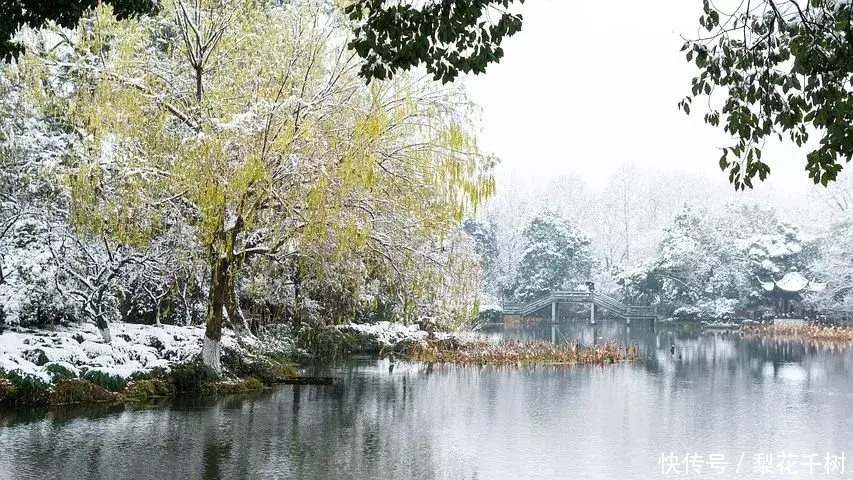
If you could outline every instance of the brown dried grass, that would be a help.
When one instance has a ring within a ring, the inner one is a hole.
[[[772,324],[770,325],[754,325],[742,326],[739,331],[744,337],[753,337],[772,338],[782,340],[801,341],[806,340],[824,343],[845,344],[853,344],[853,325],[828,325],[824,324],[780,325]]]
[[[534,364],[599,364],[636,361],[640,359],[639,350],[634,346],[624,346],[618,342],[607,342],[598,346],[584,347],[570,343],[557,344],[546,342],[513,342],[491,343],[482,341],[461,343],[462,344],[432,341],[413,344],[408,355],[411,360],[429,363],[450,363],[468,365],[511,365]]]

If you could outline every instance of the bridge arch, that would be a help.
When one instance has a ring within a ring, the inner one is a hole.
[[[624,319],[629,323],[633,319],[654,321],[657,317],[656,307],[648,306],[627,305],[607,295],[598,292],[580,291],[554,291],[545,296],[526,303],[516,304],[506,304],[503,310],[504,316],[516,315],[526,317],[550,305],[552,321],[556,321],[556,305],[560,303],[582,303],[591,305],[590,322],[595,323],[594,313],[596,307],[604,309]]]

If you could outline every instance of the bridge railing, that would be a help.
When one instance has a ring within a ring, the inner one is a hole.
[[[656,307],[652,306],[628,306],[625,316],[634,316],[638,317],[657,316]]]
[[[593,297],[595,303],[600,306],[618,315],[622,315],[624,316],[628,308],[627,306],[615,299],[609,296],[599,293],[595,293]]]
[[[594,295],[590,292],[576,291],[556,291],[552,293],[552,298],[557,299],[564,299],[568,301],[591,301],[592,295]]]
[[[549,305],[554,301],[554,297],[553,293],[546,296],[541,297],[526,304],[522,307],[521,312],[522,315],[528,315],[537,311]]]
[[[639,306],[627,305],[614,298],[602,293],[583,291],[555,291],[524,304],[514,303],[504,303],[504,313],[511,314],[529,315],[548,306],[554,302],[571,302],[584,303],[591,302],[617,315],[625,317],[656,317],[656,307],[650,306]]]
[[[513,303],[505,303],[502,305],[503,313],[506,314],[516,314],[520,313],[524,306],[523,304],[517,303],[511,302]]]

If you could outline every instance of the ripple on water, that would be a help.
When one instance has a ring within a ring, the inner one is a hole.
[[[744,340],[734,335],[705,337],[694,333],[580,324],[560,326],[561,339],[608,337],[640,346],[644,360],[636,365],[495,367],[466,367],[398,362],[391,373],[387,361],[364,357],[325,367],[343,380],[336,386],[282,386],[255,399],[230,398],[177,402],[163,408],[144,410],[104,410],[83,414],[0,417],[0,478],[91,479],[249,478],[292,479],[476,479],[653,478],[659,475],[660,453],[722,454],[735,463],[739,456],[785,451],[799,455],[842,450],[853,456],[853,416],[849,415],[853,386],[850,351],[825,351]],[[552,325],[516,327],[509,336],[543,339],[552,337]],[[768,478],[744,473],[737,478]],[[670,344],[676,344],[677,355],[670,354]]]

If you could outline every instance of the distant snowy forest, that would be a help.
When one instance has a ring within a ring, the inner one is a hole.
[[[602,188],[591,188],[582,178],[563,175],[544,185],[500,177],[497,196],[477,218],[467,221],[464,228],[475,240],[485,271],[486,305],[526,301],[556,289],[585,288],[586,281],[594,281],[596,290],[610,293],[631,304],[656,305],[660,315],[698,320],[769,317],[775,314],[775,297],[763,287],[793,271],[825,289],[799,292],[800,308],[841,319],[853,309],[853,224],[853,182],[845,175],[827,189],[817,185],[808,197],[791,202],[784,191],[733,192],[728,184],[680,172],[643,171],[627,162],[614,172]]]

